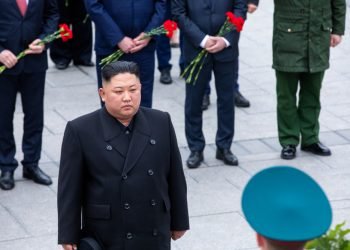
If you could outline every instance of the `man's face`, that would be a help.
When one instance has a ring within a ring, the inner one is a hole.
[[[141,97],[141,86],[140,81],[136,75],[128,73],[122,73],[112,77],[108,83],[104,83],[102,88],[99,89],[99,93],[101,98],[104,102],[107,110],[110,114],[116,118],[121,121],[130,121],[135,114],[138,110],[140,105]]]

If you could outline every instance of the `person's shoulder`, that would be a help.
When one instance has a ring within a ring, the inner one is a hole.
[[[162,125],[169,123],[170,119],[170,116],[168,112],[166,112],[159,110],[151,108],[142,107],[141,106],[140,111],[145,118],[148,122],[150,124],[153,126],[153,125],[157,125],[158,128],[159,124],[164,124]]]
[[[165,117],[168,117],[169,116],[168,112],[166,112],[156,109],[144,107],[140,107],[141,112],[142,112],[147,116]]]
[[[72,125],[76,127],[85,126],[89,124],[95,120],[99,117],[99,113],[101,112],[101,109],[98,109],[94,111],[84,115],[78,117],[68,122]]]

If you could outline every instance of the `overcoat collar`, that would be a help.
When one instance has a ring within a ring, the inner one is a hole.
[[[127,174],[135,165],[149,143],[150,139],[151,132],[149,123],[145,115],[142,106],[140,108],[134,117],[134,122],[132,136],[129,146],[128,153],[127,153],[123,169],[123,174]],[[121,128],[117,123],[114,117],[110,115],[104,106],[101,110],[100,114],[104,138],[107,142],[111,144],[117,151],[122,152],[120,148],[120,143],[118,143],[118,136],[122,133]]]

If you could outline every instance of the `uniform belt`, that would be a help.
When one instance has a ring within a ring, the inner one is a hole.
[[[290,7],[286,7],[276,6],[275,9],[275,13],[279,16],[283,17],[284,16],[291,16],[304,17],[308,17],[310,13],[311,10],[309,9],[298,8]],[[331,14],[331,10],[329,9],[323,8],[319,9],[315,8],[317,9],[311,9],[314,11],[322,15],[322,16],[326,16]]]

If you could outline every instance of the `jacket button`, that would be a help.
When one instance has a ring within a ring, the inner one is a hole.
[[[157,236],[158,234],[158,233],[157,229],[153,229],[153,234],[152,232],[153,236]]]
[[[125,211],[126,210],[130,209],[130,204],[129,203],[125,203],[124,206]]]
[[[111,145],[107,145],[106,148],[106,150],[111,151],[112,150],[112,146]]]
[[[132,233],[129,232],[126,234],[126,238],[129,240],[131,240],[133,237]]]
[[[156,202],[153,198],[151,201],[151,206],[156,206]]]
[[[150,143],[151,145],[155,145],[156,144],[156,140],[152,139],[151,138]]]
[[[155,175],[154,174],[153,170],[151,169],[148,170],[148,175],[151,176]]]
[[[122,177],[123,180],[125,180],[129,177],[125,174],[123,174]]]
[[[286,31],[291,32],[292,30],[290,28]]]

